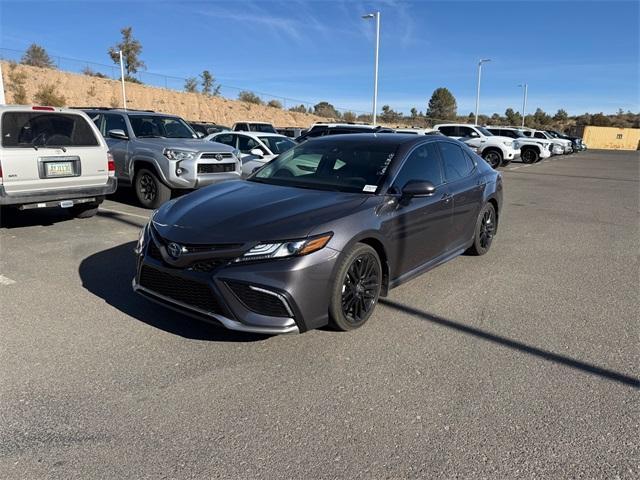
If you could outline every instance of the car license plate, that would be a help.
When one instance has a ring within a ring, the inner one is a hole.
[[[75,174],[73,166],[73,162],[69,161],[65,161],[63,162],[49,162],[45,163],[45,171],[47,177],[59,177],[72,176]]]

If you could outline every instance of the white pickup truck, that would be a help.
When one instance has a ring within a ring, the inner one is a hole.
[[[457,124],[440,124],[432,127],[445,135],[459,140],[474,148],[494,169],[507,165],[514,159],[519,157],[521,153],[518,141],[511,138],[494,135],[485,128],[477,125]]]
[[[486,128],[494,135],[513,138],[517,140],[520,146],[521,152],[521,158],[523,163],[534,163],[544,159],[549,158],[552,154],[552,142],[547,140],[527,137],[523,134],[521,129],[510,127],[487,126]]]
[[[522,131],[524,135],[530,138],[546,140],[551,141],[553,145],[552,153],[557,155],[558,154],[568,154],[573,153],[572,141],[559,138],[555,138],[550,135],[544,131],[532,129],[524,128],[523,127]]]
[[[36,208],[67,208],[75,217],[86,218],[95,215],[105,196],[114,192],[117,186],[114,162],[105,142],[96,127],[82,111],[42,106],[13,106],[1,105],[0,110],[0,206],[22,210]]]

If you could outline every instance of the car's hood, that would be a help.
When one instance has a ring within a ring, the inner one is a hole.
[[[168,148],[183,149],[198,152],[232,152],[234,149],[230,146],[201,139],[177,138],[137,138],[137,142],[142,145],[152,148]]]
[[[357,194],[304,189],[271,185],[248,181],[229,181],[201,189],[162,206],[153,218],[154,226],[161,236],[175,242],[192,244],[233,243],[293,239],[307,237],[314,227],[351,213],[369,197],[365,194]]]
[[[487,137],[486,138],[487,143],[496,144],[498,144],[513,143],[516,139],[509,137],[496,135],[492,135]]]

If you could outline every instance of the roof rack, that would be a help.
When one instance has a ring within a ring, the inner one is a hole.
[[[115,110],[121,110],[125,111],[125,109],[118,107],[91,106],[73,106],[68,108],[72,109],[91,110],[102,110],[106,111]],[[127,108],[126,111],[143,112],[156,113],[154,110],[136,109]]]

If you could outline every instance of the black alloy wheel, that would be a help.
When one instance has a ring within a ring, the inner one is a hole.
[[[522,161],[525,163],[529,164],[537,162],[539,158],[538,154],[535,149],[530,148],[526,148],[522,153]]]
[[[492,242],[497,230],[497,218],[495,209],[492,203],[487,203],[482,209],[477,219],[474,239],[473,243],[467,252],[473,255],[483,255],[488,252],[491,246]]]
[[[345,331],[360,327],[369,319],[377,303],[381,288],[382,280],[382,267],[376,251],[368,245],[362,244],[356,244],[340,262],[335,278],[329,310],[331,322],[337,329]]]
[[[154,172],[146,169],[140,169],[136,175],[135,184],[135,192],[138,199],[143,207],[153,209],[157,208],[171,198],[171,189],[162,183]]]

